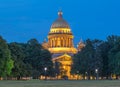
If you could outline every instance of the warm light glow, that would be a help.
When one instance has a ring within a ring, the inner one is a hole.
[[[48,42],[49,46],[48,50],[52,53],[56,54],[59,53],[70,53],[75,54],[77,53],[77,49],[75,48],[74,47],[73,40],[74,36],[73,36],[70,28],[51,28],[48,36]],[[70,74],[72,62],[71,56],[67,55],[69,54],[65,54],[56,58],[53,58],[53,64],[56,60],[57,61],[61,64],[60,73],[61,71],[61,76],[65,75],[69,77],[70,79],[71,74]]]
[[[60,68],[59,66],[60,71],[60,75],[57,77],[61,77],[65,75],[69,77],[67,78],[71,78],[71,73],[70,75],[71,67],[72,63],[73,65],[72,56],[72,55],[77,53],[78,51],[74,46],[73,39],[74,37],[72,33],[70,27],[69,29],[69,24],[68,26],[66,22],[65,21],[66,25],[64,27],[64,20],[62,18],[62,12],[60,16],[61,19],[56,21],[58,22],[56,24],[54,21],[54,26],[52,24],[52,26],[48,35],[48,40],[47,44],[45,41],[42,46],[45,48],[47,48],[51,53],[56,55],[60,54],[62,54],[58,56],[54,56],[52,59],[53,63],[57,62],[56,61],[60,63]],[[82,48],[81,46],[83,45],[79,44],[79,48],[81,49]],[[57,26],[60,25],[60,28],[57,27],[53,27],[55,26]],[[45,72],[47,69],[48,68],[44,68]],[[62,20],[63,23],[62,24],[60,20]]]
[[[71,56],[70,56],[66,54],[63,55],[52,59],[53,63],[56,61],[58,61],[61,65],[61,75],[67,75],[69,78],[71,74],[70,74],[72,62],[72,60]]]
[[[75,53],[73,54],[77,53],[77,50],[75,48],[71,47],[72,48],[61,47],[57,47],[55,48],[49,48],[48,50],[52,53],[67,53],[65,52],[70,53]]]
[[[61,32],[67,33],[72,31],[70,30],[72,29],[66,28],[51,28],[50,33]]]

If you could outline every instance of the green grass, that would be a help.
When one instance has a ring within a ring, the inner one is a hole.
[[[120,80],[104,80],[94,81],[96,80],[87,81],[81,80],[77,81],[73,81],[67,80],[69,81],[64,80],[52,81],[46,80],[48,81],[38,80],[30,80],[28,81],[0,81],[0,87],[120,87]]]

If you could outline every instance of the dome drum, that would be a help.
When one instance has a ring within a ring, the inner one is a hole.
[[[70,32],[71,33],[64,33],[60,32],[54,33],[50,32],[49,35],[53,35],[58,34],[56,35],[61,34],[70,35],[74,35]]]

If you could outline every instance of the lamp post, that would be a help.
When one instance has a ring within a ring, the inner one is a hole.
[[[44,68],[45,74],[45,80],[47,80],[47,74],[46,76],[47,67]]]
[[[79,78],[79,71],[77,71],[77,81]]]
[[[98,75],[98,69],[95,69],[96,76],[96,80],[98,80],[99,76]]]
[[[85,72],[86,80],[88,80],[88,72]]]

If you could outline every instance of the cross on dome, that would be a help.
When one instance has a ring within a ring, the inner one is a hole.
[[[61,18],[63,14],[62,10],[61,9],[58,13],[58,16]]]

